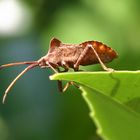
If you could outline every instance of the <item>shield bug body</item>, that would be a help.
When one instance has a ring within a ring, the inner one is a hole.
[[[82,65],[84,66],[89,65],[100,63],[103,69],[107,71],[113,71],[113,69],[109,68],[106,67],[104,63],[107,63],[111,61],[115,58],[117,57],[117,53],[111,48],[100,42],[96,41],[87,41],[80,44],[65,44],[55,38],[53,38],[50,43],[50,46],[47,54],[39,59],[38,61],[33,61],[19,62],[11,63],[3,65],[0,66],[0,69],[7,67],[26,64],[29,65],[29,66],[24,69],[11,83],[6,90],[3,99],[3,104],[5,100],[7,94],[11,88],[20,77],[29,70],[37,66],[38,66],[41,68],[51,68],[55,73],[60,72],[65,72],[69,70],[69,68],[73,68],[75,72],[79,70],[79,66]],[[58,86],[60,91],[63,91],[61,81],[58,81]],[[64,69],[64,71],[60,71],[59,67],[63,67]],[[64,89],[66,89],[71,83],[72,82],[68,83]]]

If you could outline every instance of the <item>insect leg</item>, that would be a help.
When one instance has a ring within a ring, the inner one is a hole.
[[[74,71],[78,71],[79,70],[79,66],[82,60],[85,56],[90,48],[91,47],[85,47],[85,48],[79,57],[77,61],[74,65]]]
[[[62,85],[62,81],[61,80],[57,80],[58,90],[61,92],[63,92],[62,88],[63,90]],[[60,67],[57,67],[57,71],[60,72],[61,72],[59,68]]]
[[[57,67],[56,69],[48,61],[46,63],[55,73],[62,72],[60,71],[59,67]],[[61,80],[57,80],[57,83],[58,83],[58,88],[60,92],[62,92],[62,89],[64,89],[62,88],[62,81]],[[57,69],[57,70],[56,70]]]
[[[62,65],[64,69],[64,71],[60,71],[59,67],[57,68],[58,72],[61,72],[59,73],[63,72],[67,72],[69,68],[69,67],[64,60],[63,62],[62,60]],[[60,80],[56,81],[58,82],[58,88],[60,92],[63,92],[63,88],[62,81]]]
[[[61,80],[57,80],[58,88],[59,91],[62,92],[63,92],[62,81]]]
[[[94,52],[98,60],[101,65],[102,68],[106,71],[114,72],[113,71],[115,70],[111,68],[108,68],[102,61],[99,56],[97,52],[92,45],[88,44],[87,47],[92,49]]]
[[[56,73],[58,73],[58,72],[47,60],[46,64]]]
[[[69,82],[68,81],[62,91],[63,92],[64,92],[68,89],[70,85],[72,85],[78,88],[80,87],[72,81]]]
[[[69,68],[68,64],[64,61],[61,62],[61,63],[64,69],[65,70],[61,72],[66,72],[70,69]]]
[[[78,71],[80,63],[87,53],[90,48],[93,50],[98,60],[101,65],[102,68],[107,71],[112,71],[110,72],[115,71],[111,68],[105,67],[107,66],[103,63],[98,54],[92,45],[88,44],[85,48],[84,50],[79,57],[75,65],[74,66],[74,70],[77,71]]]

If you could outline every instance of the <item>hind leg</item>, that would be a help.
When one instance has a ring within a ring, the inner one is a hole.
[[[79,66],[82,60],[87,54],[90,48],[92,49],[100,64],[102,68],[106,71],[111,71],[109,72],[115,71],[111,68],[109,68],[103,63],[98,54],[92,45],[88,44],[85,48],[83,52],[82,52],[74,66],[74,70],[77,71],[79,70]]]

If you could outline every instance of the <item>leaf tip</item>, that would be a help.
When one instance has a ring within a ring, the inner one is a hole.
[[[52,75],[50,76],[49,77],[50,80],[54,80],[54,75]]]

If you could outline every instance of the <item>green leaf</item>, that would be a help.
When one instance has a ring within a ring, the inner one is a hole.
[[[116,71],[112,73],[106,72],[86,72],[66,73],[62,73],[51,76],[51,79],[56,80],[63,80],[74,81],[80,84],[81,85],[81,89],[83,92],[83,96],[91,110],[91,116],[98,128],[98,132],[104,139],[109,140],[139,140],[140,138],[140,132],[139,134],[140,126],[140,100],[139,102],[140,96],[140,71]]]

